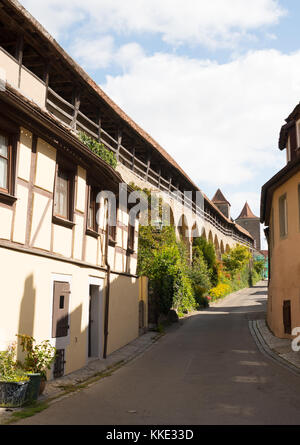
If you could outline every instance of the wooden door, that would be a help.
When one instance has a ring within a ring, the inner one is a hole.
[[[290,300],[285,300],[283,303],[283,316],[284,332],[287,334],[291,334],[291,304]]]
[[[70,284],[66,282],[54,282],[53,301],[53,310],[52,333],[53,338],[65,337],[68,335],[69,327],[69,308],[70,288]]]

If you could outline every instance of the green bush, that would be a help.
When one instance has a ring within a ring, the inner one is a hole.
[[[79,132],[78,136],[81,142],[85,145],[93,152],[108,164],[115,169],[117,165],[117,161],[115,156],[114,153],[109,150],[102,144],[98,142],[94,139],[83,132]]]
[[[14,382],[20,382],[29,381],[29,377],[26,374],[26,372],[19,368],[16,359],[16,343],[12,343],[5,351],[0,351],[0,381],[9,382],[13,383]]]

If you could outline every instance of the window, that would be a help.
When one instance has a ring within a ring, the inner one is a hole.
[[[290,137],[288,137],[286,152],[287,156],[287,163],[291,161],[291,148]]]
[[[111,203],[109,203],[109,211],[112,212],[110,215],[108,227],[109,242],[113,244],[117,243],[116,242],[117,225],[118,217],[118,208],[116,205],[115,216],[114,213],[114,209]]]
[[[61,218],[65,220],[72,221],[73,219],[73,201],[74,179],[74,175],[71,171],[67,170],[60,166],[58,168],[55,187],[54,202],[54,216]]]
[[[279,198],[279,219],[280,233],[280,237],[283,238],[287,236],[288,232],[287,213],[287,203],[286,194]]]
[[[0,189],[8,192],[9,184],[9,173],[10,155],[9,151],[8,137],[5,135],[0,133]]]
[[[129,222],[128,229],[128,249],[132,251],[134,251],[135,232],[135,221],[132,217]]]
[[[12,204],[17,199],[13,196],[14,194],[15,162],[15,144],[16,138],[0,130],[0,199],[8,204]]]
[[[299,120],[296,124],[296,145],[295,149],[296,148],[300,147],[300,122]]]
[[[87,229],[96,232],[98,231],[97,216],[97,204],[96,202],[97,192],[95,188],[91,186],[89,186],[89,197],[88,204],[87,225]]]

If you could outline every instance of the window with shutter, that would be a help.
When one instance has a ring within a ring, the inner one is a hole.
[[[53,338],[65,337],[68,335],[69,325],[69,306],[70,288],[70,284],[65,282],[59,282],[54,282],[53,297],[53,311],[52,334]]]

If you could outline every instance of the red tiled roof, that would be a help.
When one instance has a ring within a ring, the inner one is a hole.
[[[226,203],[230,205],[231,207],[231,205],[224,196],[222,192],[219,187],[219,189],[216,192],[213,198],[212,197],[212,202],[217,203]]]
[[[246,202],[243,208],[241,213],[237,219],[250,218],[257,218],[259,217],[255,216],[250,208],[249,204]]]

